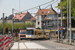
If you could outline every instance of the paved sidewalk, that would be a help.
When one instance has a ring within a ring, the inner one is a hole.
[[[75,46],[64,44],[59,43],[55,42],[55,40],[50,41],[49,40],[45,41],[42,41],[49,44],[52,44],[56,46],[66,47],[68,49],[75,50]]]

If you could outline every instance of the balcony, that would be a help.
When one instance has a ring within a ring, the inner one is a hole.
[[[48,29],[56,30],[58,28],[54,26],[48,26],[47,30]]]
[[[41,20],[41,21],[45,21],[43,17]]]
[[[49,23],[46,25],[52,25],[54,23]]]

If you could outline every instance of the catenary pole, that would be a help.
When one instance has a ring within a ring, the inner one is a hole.
[[[14,41],[14,35],[13,34],[14,34],[13,30],[14,32],[14,19],[12,19],[12,33],[13,39]],[[12,15],[14,15],[14,9],[12,9]]]
[[[4,36],[4,12],[3,14],[3,38]],[[3,42],[3,46],[4,48],[4,44]],[[3,41],[4,43],[4,38]]]
[[[71,0],[70,1],[70,9],[69,16],[70,14],[69,18],[69,22],[70,32],[70,45],[71,43],[71,32],[72,34],[71,29]]]
[[[21,3],[20,2],[22,1],[19,0],[19,13],[20,11],[20,5]]]
[[[61,27],[62,25],[62,18],[63,20],[62,11],[62,3],[61,5]],[[63,42],[63,32],[61,32],[61,39]],[[62,0],[60,1],[62,2]]]
[[[58,43],[59,41],[59,24],[58,13],[57,14],[57,22],[58,34]]]
[[[4,12],[3,14],[3,36],[4,34]]]
[[[68,32],[69,34],[68,29],[69,25],[68,27],[68,20],[69,22],[68,17],[68,12],[69,14],[68,5],[68,0],[67,1],[67,32],[66,39],[68,39]]]

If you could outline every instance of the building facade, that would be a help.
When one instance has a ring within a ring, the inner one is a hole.
[[[36,28],[45,29],[53,29],[51,30],[56,29],[57,29],[57,13],[53,8],[51,9],[43,9],[39,10],[33,18],[32,19],[34,23],[35,21],[36,27],[35,25]]]

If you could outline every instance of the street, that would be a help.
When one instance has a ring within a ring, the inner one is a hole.
[[[14,43],[14,44],[11,48],[10,50],[73,50],[75,48],[72,46],[64,45],[60,44],[59,46],[59,44],[54,42],[55,41],[44,40],[40,39],[42,40],[35,40],[37,39],[33,40],[26,40],[25,39],[15,42]]]

